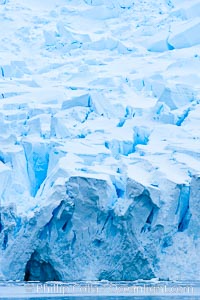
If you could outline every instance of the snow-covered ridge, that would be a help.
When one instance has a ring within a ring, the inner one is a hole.
[[[153,277],[176,279],[200,278],[199,239],[200,180],[199,103],[199,72],[200,66],[199,45],[200,1],[173,1],[85,0],[66,0],[52,1],[48,5],[38,0],[0,0],[1,44],[0,79],[0,241],[1,250],[0,260],[0,276],[5,279],[36,280],[97,280],[101,279],[120,280],[149,279]]]

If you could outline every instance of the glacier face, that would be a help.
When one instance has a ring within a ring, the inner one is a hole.
[[[0,280],[127,280],[159,278],[179,280],[184,279],[200,279],[200,263],[199,208],[200,204],[199,80],[200,59],[199,54],[199,1],[161,0],[157,1],[125,0],[110,1],[104,0],[66,0],[52,1],[47,6],[39,0],[0,1],[1,25],[3,29],[1,38],[0,97]]]

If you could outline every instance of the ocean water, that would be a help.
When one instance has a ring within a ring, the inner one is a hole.
[[[68,300],[135,300],[170,300],[168,299],[177,300],[200,300],[200,282],[159,282],[161,281],[153,282],[149,281],[135,282],[107,282],[109,281],[102,282],[48,282],[44,283],[38,282],[0,282],[0,300]]]
[[[100,296],[96,297],[90,296],[83,296],[75,297],[77,296],[67,297],[51,297],[45,298],[47,297],[43,297],[35,298],[37,297],[31,298],[1,298],[1,295],[0,298],[2,300],[14,300],[12,299],[19,300],[172,300],[200,300],[200,296],[162,296],[164,297],[156,296],[146,296],[142,297],[126,296]]]

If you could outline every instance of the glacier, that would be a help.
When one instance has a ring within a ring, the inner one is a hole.
[[[199,87],[200,73],[199,0],[149,0],[58,0],[47,3],[37,0],[2,0],[0,4],[1,25],[0,96],[0,280],[50,281],[69,280],[130,280],[159,278],[165,280],[200,280],[200,218],[200,132],[199,128],[200,108],[200,91]]]

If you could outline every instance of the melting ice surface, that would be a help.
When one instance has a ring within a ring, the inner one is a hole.
[[[147,1],[137,0],[53,0],[48,2],[36,0],[0,0],[1,49],[0,78],[0,280],[38,281],[69,280],[132,280],[157,278],[175,280],[200,279],[200,224],[199,220],[200,202],[200,132],[199,127],[200,105],[199,73],[200,67],[200,4],[198,0],[151,0]]]

